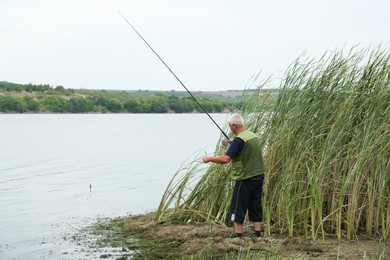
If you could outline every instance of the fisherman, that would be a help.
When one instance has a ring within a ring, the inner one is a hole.
[[[232,200],[229,213],[231,221],[234,222],[234,230],[233,237],[242,237],[243,225],[247,211],[248,211],[249,219],[253,224],[255,231],[255,236],[259,239],[261,230],[262,218],[262,188],[265,170],[263,161],[261,145],[257,136],[252,132],[245,129],[243,118],[238,114],[234,114],[229,117],[228,122],[230,130],[234,133],[235,138],[229,140],[230,145],[227,151],[224,155],[216,156],[203,156],[203,163],[211,162],[215,163],[226,164],[232,161],[233,171],[231,177],[235,182]]]

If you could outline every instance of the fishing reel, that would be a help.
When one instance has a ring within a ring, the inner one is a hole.
[[[222,140],[222,144],[223,146],[227,146],[231,144],[232,140],[233,139],[229,139],[225,138],[223,139]]]

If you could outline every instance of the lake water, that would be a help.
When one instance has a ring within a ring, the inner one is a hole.
[[[2,114],[0,118],[0,259],[61,259],[88,258],[78,246],[69,241],[68,236],[102,217],[112,217],[143,213],[156,209],[163,193],[172,176],[185,160],[193,157],[194,153],[204,150],[208,153],[213,153],[221,132],[205,114],[104,114],[82,115],[26,114],[16,115]],[[227,118],[227,114],[211,114],[215,120],[222,128]]]

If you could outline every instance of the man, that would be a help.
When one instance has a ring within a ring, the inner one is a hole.
[[[225,164],[232,161],[233,171],[231,178],[236,181],[233,194],[230,210],[230,217],[234,224],[235,237],[242,237],[243,225],[247,210],[249,216],[249,220],[253,222],[256,237],[260,237],[262,217],[262,207],[261,203],[262,187],[265,169],[262,154],[262,150],[257,136],[252,132],[245,129],[243,118],[238,114],[233,114],[228,120],[229,127],[236,137],[232,140],[228,140],[231,144],[225,155],[215,156],[207,156],[203,157],[203,163],[211,162]]]

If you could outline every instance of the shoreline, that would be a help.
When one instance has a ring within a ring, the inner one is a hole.
[[[229,238],[233,228],[227,226],[207,223],[197,223],[183,224],[166,222],[162,223],[154,223],[154,212],[140,215],[123,217],[102,221],[90,227],[89,234],[98,238],[94,246],[105,248],[119,248],[115,252],[120,255],[120,259],[165,259],[189,259],[193,258],[200,259],[232,259],[239,258],[243,259],[252,258],[260,259],[267,258],[275,259],[288,258],[299,259],[303,258],[330,259],[360,259],[364,258],[375,259],[390,259],[390,241],[381,242],[377,239],[368,239],[363,237],[355,241],[343,240],[339,241],[335,238],[328,238],[324,241],[320,240],[315,241],[299,236],[290,238],[286,235],[272,234],[268,236],[264,236],[258,241],[252,235],[252,228],[248,225],[244,227],[244,234],[241,239]],[[106,253],[100,257],[109,258],[114,255]]]

